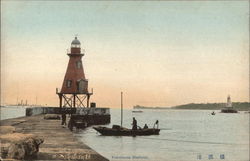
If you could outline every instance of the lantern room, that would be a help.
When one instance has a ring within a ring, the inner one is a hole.
[[[75,38],[71,43],[71,53],[74,54],[80,54],[81,52],[81,44],[79,40],[78,40],[76,36]]]

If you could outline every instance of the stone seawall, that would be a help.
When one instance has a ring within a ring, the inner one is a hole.
[[[77,127],[85,128],[85,127],[93,125],[99,125],[106,124],[110,123],[111,118],[110,113],[110,109],[108,108],[68,108],[50,107],[35,107],[31,108],[27,108],[26,111],[26,116],[32,116],[42,114],[60,114],[64,113],[68,114],[72,114],[71,117],[72,120],[76,126]]]
[[[70,113],[83,115],[110,115],[110,109],[108,108],[100,108],[102,107],[96,108],[68,108],[50,107],[34,107],[30,108],[26,108],[26,116],[30,116],[42,114],[61,114],[61,112],[62,110],[67,113],[70,114]]]

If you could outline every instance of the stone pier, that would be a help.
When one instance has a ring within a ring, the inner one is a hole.
[[[34,134],[44,139],[44,142],[40,146],[37,157],[32,160],[48,161],[71,160],[76,160],[81,161],[79,160],[94,161],[107,161],[109,160],[99,154],[88,146],[82,142],[76,137],[73,134],[69,129],[64,127],[60,125],[61,120],[44,120],[44,114],[39,114],[41,115],[36,115],[27,117],[23,117],[11,119],[3,120],[0,122],[2,126],[13,126],[16,128],[16,132],[27,134]]]

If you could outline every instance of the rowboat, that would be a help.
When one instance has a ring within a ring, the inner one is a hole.
[[[123,92],[121,92],[121,125],[113,125],[112,128],[105,127],[101,126],[93,127],[93,129],[94,129],[102,135],[109,136],[132,136],[153,135],[159,135],[160,129],[158,129],[159,124],[158,123],[158,119],[156,122],[154,126],[153,127],[155,127],[156,124],[158,128],[148,128],[146,125],[145,128],[131,129],[126,128],[122,126],[123,120]]]
[[[122,127],[121,127],[117,125],[113,125],[113,127],[111,128],[100,126],[96,127],[92,127],[102,135],[109,136],[135,136],[152,135],[159,135],[160,129],[151,128],[143,129],[139,129],[135,130],[129,129]]]

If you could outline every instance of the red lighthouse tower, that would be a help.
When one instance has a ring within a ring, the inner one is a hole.
[[[61,91],[60,90],[59,94],[57,89],[57,94],[58,94],[60,103],[59,104],[60,107],[89,107],[89,102],[90,96],[94,93],[89,93],[88,90],[88,81],[85,77],[84,70],[82,63],[82,58],[84,55],[84,53],[81,53],[81,44],[79,40],[75,37],[71,44],[71,52],[67,54],[69,56],[69,60],[67,69],[62,86]]]

